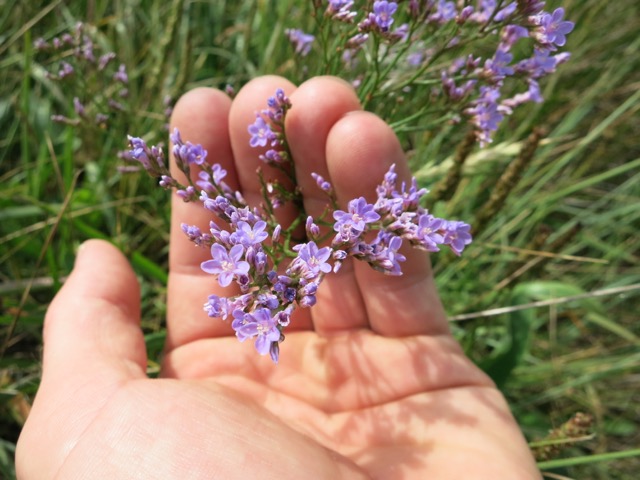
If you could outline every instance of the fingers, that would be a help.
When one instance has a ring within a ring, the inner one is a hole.
[[[113,375],[123,379],[144,377],[146,369],[146,352],[143,337],[139,326],[140,312],[139,287],[134,274],[127,261],[117,249],[107,242],[92,239],[81,246],[74,269],[48,310],[44,328],[43,383],[59,381],[68,385],[71,379],[85,376],[85,379]]]
[[[342,80],[334,77],[316,77],[302,84],[291,96],[293,106],[287,118],[286,131],[291,151],[296,164],[297,183],[304,196],[304,206],[307,213],[315,218],[320,216],[329,203],[327,195],[318,187],[311,174],[317,173],[327,180],[331,180],[327,162],[327,139],[332,129],[345,115],[361,109],[357,96],[352,87]],[[311,309],[315,332],[325,335],[356,329],[369,327],[366,312],[354,274],[351,262],[346,261],[339,273],[327,275],[317,295],[318,303]]]
[[[229,116],[230,128],[230,138],[241,192],[248,204],[254,208],[264,203],[261,187],[258,175],[258,170],[264,172],[264,180],[278,182],[287,188],[295,188],[283,173],[265,164],[259,156],[271,147],[254,148],[250,146],[250,135],[247,128],[256,121],[256,113],[267,108],[267,100],[274,95],[277,89],[282,89],[287,96],[291,96],[295,90],[295,86],[285,78],[274,76],[264,76],[250,82],[241,89],[234,100]],[[297,215],[294,205],[288,202],[275,210],[276,220],[285,228],[290,225]],[[311,321],[307,310],[299,310],[292,320],[289,330],[307,330],[311,328]]]
[[[250,82],[239,91],[233,103],[230,113],[230,138],[235,160],[236,169],[242,194],[250,206],[257,206],[263,202],[260,182],[257,172],[260,167],[266,172],[265,179],[273,179],[288,185],[285,177],[281,173],[269,168],[259,159],[259,155],[263,153],[271,147],[254,148],[249,145],[250,137],[247,128],[256,121],[256,112],[267,108],[267,99],[275,94],[276,90],[280,88],[284,90],[286,95],[291,95],[295,88],[292,83],[283,78],[275,76],[265,76]],[[291,205],[286,205],[278,212],[281,223],[286,224],[296,215]]]
[[[293,106],[287,118],[286,131],[291,151],[296,164],[297,184],[304,196],[304,206],[307,213],[315,218],[321,214],[327,205],[327,196],[317,185],[311,174],[316,173],[325,178],[329,176],[326,154],[326,142],[330,131],[341,118],[350,112],[361,110],[357,95],[351,86],[342,80],[334,77],[316,77],[302,84],[291,96]]]
[[[233,103],[221,92],[201,88],[184,96],[174,110],[172,124],[180,129],[184,140],[202,144],[209,153],[208,161],[220,163],[229,173],[227,180],[232,188],[239,188],[250,206],[259,206],[262,201],[261,185],[257,173],[258,168],[264,169],[266,179],[278,178],[278,172],[263,164],[258,157],[265,150],[249,146],[250,136],[246,128],[256,120],[256,112],[266,107],[266,100],[280,87],[291,98],[293,106],[287,118],[286,132],[296,167],[297,183],[304,195],[305,208],[310,215],[319,216],[328,201],[311,176],[314,171],[332,182],[343,208],[352,199],[363,195],[370,201],[375,201],[375,189],[391,164],[395,163],[400,182],[411,179],[400,145],[392,131],[383,121],[371,114],[362,112],[353,89],[341,80],[328,77],[315,78],[296,88],[284,78],[270,76],[251,81],[239,92]],[[318,293],[318,305],[312,309],[313,328],[323,334],[368,327],[383,335],[400,336],[426,333],[435,334],[448,332],[445,316],[434,285],[428,257],[422,253],[403,248],[407,260],[402,266],[405,275],[398,277],[384,276],[361,262],[345,262],[340,273],[328,275]],[[202,308],[209,294],[230,295],[230,291],[219,288],[215,278],[200,271],[200,263],[209,257],[209,251],[192,246],[180,229],[181,222],[195,224],[206,229],[211,214],[198,205],[185,204],[174,198],[172,218],[168,349],[199,339],[233,334],[227,323],[207,317]],[[291,325],[292,329],[312,328],[309,310],[304,309]],[[288,206],[278,211],[278,221],[287,226],[296,213]]]
[[[402,336],[422,334],[440,334],[448,332],[447,322],[434,283],[428,256],[423,252],[405,247],[403,251],[407,260],[401,264],[403,276],[387,276],[373,270],[365,262],[353,262],[354,274],[362,296],[371,329],[380,334],[390,336]],[[410,181],[411,175],[401,147],[391,128],[375,115],[365,112],[353,112],[337,122],[328,134],[326,150],[327,165],[331,180],[341,205],[345,206],[349,200],[363,196],[370,202],[375,202],[376,188],[391,165],[395,163],[399,181]]]
[[[173,194],[172,199],[170,247],[169,263],[170,267],[167,321],[167,348],[171,349],[197,339],[226,335],[230,333],[229,325],[217,319],[208,317],[202,307],[210,294],[221,294],[222,290],[213,276],[202,271],[199,265],[210,257],[209,249],[196,247],[181,230],[181,224],[197,225],[203,231],[208,231],[209,223],[213,218],[212,213],[204,209],[201,203],[186,203]],[[171,129],[178,128],[184,141],[202,145],[208,152],[207,161],[211,163],[218,163],[228,172],[224,180],[231,188],[238,189],[238,181],[229,138],[229,111],[231,107],[231,100],[223,93],[215,89],[200,88],[191,91],[184,95],[175,106],[171,121]],[[180,174],[172,161],[172,174],[179,178]],[[197,176],[197,172],[194,168],[192,175]]]

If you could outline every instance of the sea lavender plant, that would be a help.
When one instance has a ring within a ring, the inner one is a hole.
[[[226,297],[211,294],[204,302],[204,311],[211,317],[229,319],[239,341],[253,340],[257,352],[277,362],[284,333],[296,308],[311,308],[317,303],[317,293],[325,277],[338,271],[347,258],[364,261],[383,274],[402,275],[401,264],[406,260],[400,250],[403,243],[434,253],[445,245],[458,256],[471,241],[470,226],[460,221],[451,221],[436,217],[420,204],[427,190],[418,186],[415,178],[408,184],[398,182],[394,165],[388,170],[377,189],[377,200],[370,204],[362,196],[348,202],[346,210],[339,209],[331,184],[318,174],[312,174],[318,188],[326,194],[328,207],[319,218],[308,217],[295,197],[275,199],[264,189],[265,208],[248,207],[240,192],[232,190],[224,181],[227,172],[218,164],[208,162],[208,152],[198,145],[183,141],[177,129],[171,135],[172,151],[177,167],[190,179],[191,169],[198,169],[198,179],[184,186],[169,172],[162,148],[147,145],[141,138],[129,137],[129,148],[123,156],[158,179],[160,187],[176,190],[176,194],[186,202],[198,202],[214,216],[206,233],[196,226],[183,224],[182,229],[186,236],[198,246],[209,249],[211,258],[200,264],[203,271],[216,277],[220,287],[236,284],[240,294]],[[254,123],[247,127],[252,147],[273,147],[259,157],[273,167],[291,173],[293,165],[284,130],[284,122],[292,102],[279,88],[267,101],[267,108],[258,112]],[[306,238],[296,241],[282,234],[290,226],[278,224],[271,212],[282,205],[282,201],[291,201],[299,210],[299,217],[304,219]],[[323,236],[318,224],[331,224],[333,233]]]
[[[129,149],[123,156],[157,178],[161,187],[173,190],[186,202],[198,202],[214,216],[206,232],[193,225],[182,224],[182,230],[193,243],[210,251],[210,258],[200,264],[203,271],[216,277],[220,287],[236,286],[239,294],[226,297],[212,294],[203,302],[207,316],[229,320],[239,341],[253,340],[257,352],[278,361],[280,346],[296,309],[313,307],[325,276],[337,273],[346,259],[366,261],[374,269],[389,275],[401,275],[405,258],[400,249],[404,244],[433,253],[446,246],[458,256],[472,240],[471,227],[466,222],[439,218],[422,205],[428,190],[420,187],[414,177],[410,183],[398,183],[394,165],[387,171],[376,190],[377,200],[370,204],[364,197],[354,198],[341,210],[329,181],[313,173],[318,188],[327,195],[327,207],[319,219],[307,215],[297,188],[277,188],[265,175],[271,169],[282,171],[295,187],[295,164],[286,138],[285,119],[292,105],[284,91],[279,88],[247,128],[250,146],[264,150],[258,155],[265,165],[258,173],[264,199],[260,208],[248,206],[241,194],[225,184],[226,171],[200,146],[183,141],[177,129],[171,134],[172,152],[178,168],[189,181],[184,186],[169,172],[162,149],[129,136]],[[438,0],[400,2],[386,1],[364,2],[359,6],[355,1],[313,1],[315,30],[285,29],[305,77],[317,73],[340,74],[354,83],[364,107],[373,110],[394,98],[421,93],[429,99],[415,106],[416,113],[395,122],[393,108],[385,117],[396,129],[421,127],[419,123],[425,117],[433,124],[468,122],[474,130],[466,138],[487,146],[503,119],[524,103],[543,101],[539,81],[568,59],[569,53],[558,53],[574,23],[564,20],[564,10],[544,11],[544,2],[531,0],[458,2]],[[291,225],[278,224],[274,211],[289,201],[299,212],[293,225],[305,225],[305,238],[293,238]],[[310,52],[320,51],[323,59],[317,72],[311,71]],[[468,154],[472,144],[465,140],[464,156]],[[329,235],[318,225],[331,225]],[[190,175],[196,168],[197,180]]]
[[[48,67],[45,71],[45,75],[48,80],[73,85],[66,88],[77,93],[66,112],[52,115],[52,120],[56,122],[80,127],[86,130],[104,129],[113,125],[113,118],[120,116],[128,111],[129,87],[129,79],[125,65],[117,62],[116,52],[108,51],[104,52],[94,38],[94,31],[89,25],[78,22],[72,31],[47,41],[43,38],[35,39],[34,48],[48,61]]]
[[[564,19],[565,13],[563,8],[545,12],[545,2],[536,0],[459,2],[438,0],[400,2],[386,1],[364,2],[327,0],[313,2],[316,29],[304,34],[298,30],[287,30],[289,37],[294,43],[300,72],[339,75],[353,82],[364,106],[379,113],[398,131],[428,130],[447,123],[468,123],[475,129],[477,141],[483,146],[489,144],[502,121],[521,105],[530,102],[543,102],[539,80],[556,71],[557,67],[569,59],[569,53],[555,53],[566,43],[566,35],[573,30],[573,23]],[[313,72],[314,63],[308,57],[311,40],[321,52],[324,61],[316,63],[318,70]],[[411,101],[416,110],[410,115],[398,108],[389,108],[391,98],[400,102]]]

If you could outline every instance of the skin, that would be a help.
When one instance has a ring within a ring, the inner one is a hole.
[[[181,222],[207,227],[210,216],[200,205],[187,204],[173,197],[166,350],[160,379],[146,378],[146,351],[140,327],[139,287],[130,265],[119,251],[106,242],[91,240],[81,246],[73,272],[50,306],[45,319],[42,381],[17,446],[16,463],[19,479],[154,478],[230,479],[337,478],[421,479],[484,478],[537,479],[541,476],[502,395],[485,375],[469,361],[451,335],[434,283],[427,254],[407,249],[402,277],[385,276],[358,262],[346,262],[338,275],[328,275],[319,290],[317,306],[299,311],[287,331],[277,367],[267,357],[258,356],[250,342],[238,343],[228,322],[208,318],[201,308],[209,293],[230,294],[199,268],[209,253],[192,245],[180,230]],[[401,147],[390,128],[373,114],[362,111],[352,88],[338,78],[317,77],[297,87],[279,77],[262,77],[247,84],[232,101],[220,91],[199,88],[188,93],[176,104],[172,120],[186,142],[201,143],[228,172],[227,183],[240,190],[251,205],[261,200],[256,174],[258,150],[249,148],[247,126],[255,120],[255,112],[278,87],[284,88],[294,105],[287,119],[287,132],[308,214],[320,213],[327,201],[309,174],[314,171],[332,182],[341,204],[361,195],[371,201],[386,169],[394,162],[401,180],[411,178]],[[280,219],[285,224],[293,213],[285,208]]]

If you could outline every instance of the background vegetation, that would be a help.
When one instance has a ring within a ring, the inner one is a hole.
[[[462,169],[460,182],[450,201],[433,201],[432,209],[467,220],[478,228],[477,239],[460,260],[445,254],[434,257],[438,283],[456,334],[471,357],[494,377],[509,401],[548,478],[633,479],[640,470],[640,328],[638,317],[640,278],[640,121],[640,7],[636,1],[568,0],[561,2],[577,29],[567,39],[572,59],[542,85],[546,103],[523,108],[505,122],[491,147],[474,150]],[[0,478],[12,478],[14,445],[38,385],[42,319],[49,302],[72,267],[75,249],[85,238],[108,238],[127,253],[138,273],[143,293],[143,323],[149,351],[149,371],[153,375],[163,339],[168,221],[168,197],[143,175],[121,175],[117,154],[129,133],[154,141],[165,140],[166,106],[193,86],[238,87],[262,73],[276,73],[298,80],[301,71],[284,36],[284,29],[297,26],[307,2],[288,0],[200,1],[118,0],[0,2],[0,276]],[[99,105],[111,85],[98,75],[86,75],[81,84],[51,81],[44,73],[56,68],[66,53],[44,54],[32,46],[38,36],[49,40],[73,29],[77,21],[86,23],[99,52],[115,51],[129,71],[129,94],[122,113],[113,115],[107,126],[51,123],[51,114],[73,115],[72,97],[91,94]],[[454,148],[462,135],[445,128],[434,133],[398,131],[422,184],[433,187],[450,173]],[[534,155],[519,164],[518,155],[535,126],[545,132]],[[505,201],[487,205],[496,190],[508,192]],[[513,306],[500,313],[491,309]]]

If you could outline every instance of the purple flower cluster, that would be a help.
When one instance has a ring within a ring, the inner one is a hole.
[[[374,268],[388,274],[396,275],[401,274],[399,263],[405,259],[398,251],[403,240],[408,241],[412,246],[431,252],[439,251],[439,245],[446,245],[458,256],[471,241],[470,226],[462,222],[445,220],[434,216],[427,210],[420,206],[420,200],[428,191],[423,188],[419,188],[414,177],[409,187],[404,182],[397,189],[397,175],[392,165],[377,189],[377,201],[371,205],[362,197],[349,201],[347,212],[339,210],[333,212],[335,236],[331,244],[333,249],[345,251],[347,255],[366,261]],[[367,242],[368,232],[376,232],[377,235],[372,242]]]
[[[568,53],[550,55],[565,43],[567,34],[572,31],[574,23],[563,20],[564,10],[560,7],[552,13],[543,12],[544,2],[534,1],[512,2],[499,9],[496,0],[481,0],[475,10],[468,6],[464,18],[464,22],[483,24],[491,21],[498,27],[499,41],[495,53],[482,63],[480,58],[459,59],[446,71],[441,72],[443,93],[453,102],[468,101],[464,112],[476,128],[477,138],[482,146],[491,142],[492,136],[505,116],[510,115],[515,107],[527,102],[543,102],[538,81],[542,77],[553,73],[559,65],[567,61],[569,57]],[[514,62],[513,48],[522,39],[530,38],[534,40],[532,56]],[[527,90],[507,98],[501,98],[508,78],[518,79],[527,86]],[[477,91],[477,98],[468,100],[474,91]],[[462,22],[460,13],[456,18],[458,22]],[[464,79],[464,83],[460,84],[460,79]]]
[[[408,24],[404,24],[392,31],[391,27],[395,21],[394,15],[396,14],[398,7],[398,3],[383,0],[373,2],[373,10],[365,15],[364,19],[358,23],[358,28],[360,34],[353,37],[347,42],[346,47],[352,49],[361,47],[364,42],[360,42],[356,40],[358,38],[366,40],[368,37],[367,33],[372,32],[389,42],[394,43],[402,40],[406,40],[408,29]]]
[[[125,65],[121,64],[116,67],[114,61],[117,55],[113,52],[99,53],[98,48],[92,39],[87,25],[78,22],[72,32],[53,38],[48,42],[43,38],[36,39],[34,45],[35,51],[62,58],[45,74],[52,81],[69,82],[77,82],[78,88],[72,89],[79,94],[73,98],[73,107],[76,117],[72,118],[62,115],[52,115],[52,120],[69,125],[93,124],[103,127],[107,125],[112,114],[124,111],[128,108],[123,104],[129,95],[128,85],[129,81]],[[90,76],[101,80],[101,82],[86,82]],[[95,90],[87,91],[86,86],[97,84]],[[106,84],[117,88],[104,88]]]
[[[251,147],[274,147],[269,149],[258,157],[267,164],[284,164],[288,159],[288,155],[286,151],[284,132],[284,119],[288,111],[291,107],[291,102],[282,89],[278,89],[275,94],[267,100],[267,108],[256,113],[256,119],[254,123],[248,126],[248,132],[250,135],[250,139],[249,143]]]
[[[354,0],[329,0],[325,15],[330,17],[334,20],[347,23],[352,23],[357,13],[356,11],[352,11],[350,10],[354,3]]]
[[[241,294],[227,298],[212,294],[203,307],[208,315],[224,319],[233,317],[232,326],[239,340],[255,339],[255,348],[262,355],[270,354],[275,363],[279,358],[279,343],[284,340],[283,329],[288,326],[295,308],[309,308],[316,304],[316,294],[325,275],[338,271],[343,261],[350,257],[367,262],[375,269],[390,275],[401,275],[401,264],[406,259],[399,251],[404,240],[421,249],[434,252],[443,244],[459,255],[471,241],[470,226],[460,221],[448,221],[434,216],[419,205],[420,198],[428,191],[418,187],[414,178],[409,188],[404,183],[397,189],[396,174],[392,166],[377,189],[378,199],[373,205],[361,197],[350,201],[346,211],[338,210],[333,212],[335,236],[329,246],[320,247],[313,240],[295,245],[292,253],[275,259],[273,252],[278,251],[280,225],[273,226],[262,218],[259,211],[233,205],[229,198],[219,197],[212,201],[204,194],[204,207],[214,212],[228,223],[229,230],[222,229],[211,221],[209,233],[204,235],[195,227],[184,225],[183,229],[190,239],[199,245],[209,244],[211,259],[200,264],[203,271],[217,276],[219,285],[225,288],[235,282]],[[317,226],[310,217],[306,228],[312,238],[318,235]],[[325,191],[330,191],[326,181],[315,175]],[[264,243],[270,239],[272,244],[267,250]],[[368,242],[371,233],[376,237]]]
[[[538,0],[501,1],[495,0],[458,1],[450,0],[411,0],[405,3],[384,0],[368,2],[366,7],[356,9],[353,1],[343,0],[314,1],[317,16],[324,9],[324,17],[331,20],[319,22],[320,28],[330,30],[322,36],[345,40],[338,42],[325,42],[331,50],[324,53],[327,58],[338,52],[344,65],[357,74],[352,81],[355,86],[365,85],[364,100],[374,94],[387,99],[386,92],[401,96],[412,89],[413,83],[426,84],[438,78],[428,79],[435,71],[440,78],[440,87],[432,90],[431,99],[439,101],[444,110],[451,112],[451,118],[458,122],[463,114],[475,128],[479,143],[484,146],[492,141],[492,136],[504,118],[513,113],[514,108],[524,103],[542,101],[539,79],[552,73],[570,57],[568,53],[552,54],[563,45],[574,26],[573,22],[564,20],[564,8],[558,8],[550,12],[543,11],[546,2]],[[435,68],[434,61],[446,58],[443,53],[471,43],[483,43],[483,50],[494,51],[488,56],[469,55],[453,60],[449,68]],[[296,45],[296,51],[307,53],[312,36],[296,30],[287,30],[289,37]],[[375,63],[375,68],[368,68],[359,61],[363,56],[367,63]],[[357,24],[357,32],[345,24]],[[363,49],[367,55],[358,55]]]
[[[458,255],[471,241],[468,225],[462,222],[445,220],[433,216],[418,203],[427,190],[418,186],[415,179],[408,185],[397,186],[397,176],[392,165],[377,189],[377,201],[372,204],[362,197],[351,200],[345,210],[333,210],[334,239],[326,245],[319,244],[322,237],[319,224],[326,224],[325,214],[319,220],[308,216],[305,225],[307,240],[296,244],[267,211],[249,207],[240,193],[231,189],[224,181],[227,172],[218,164],[208,162],[208,153],[203,147],[183,140],[179,131],[171,133],[172,153],[178,167],[191,182],[190,168],[199,168],[198,180],[185,186],[172,176],[166,166],[162,149],[155,146],[150,147],[139,137],[129,137],[129,149],[124,155],[127,160],[134,161],[152,175],[160,178],[160,185],[165,188],[173,188],[184,201],[201,203],[202,207],[214,215],[206,232],[197,226],[183,224],[182,229],[186,236],[198,246],[210,249],[210,258],[201,263],[202,271],[215,276],[220,287],[234,287],[237,294],[230,293],[228,297],[212,294],[204,304],[204,311],[211,317],[229,319],[239,341],[253,340],[255,348],[260,355],[268,355],[277,363],[285,328],[290,324],[295,308],[309,308],[316,304],[318,290],[326,275],[337,272],[348,257],[367,262],[375,269],[391,275],[402,275],[401,264],[406,259],[400,251],[403,241],[427,251],[438,251],[440,245],[446,245]],[[279,88],[267,102],[268,108],[259,112],[256,122],[249,127],[251,146],[262,146],[258,140],[266,137],[265,147],[275,141],[283,150],[280,155],[289,157],[283,128],[285,117],[292,104]],[[331,184],[319,175],[312,174],[318,186],[336,205]]]
[[[295,53],[304,56],[308,55],[311,49],[311,47],[315,38],[314,36],[306,33],[299,29],[286,29],[285,32],[286,35],[295,48]]]

